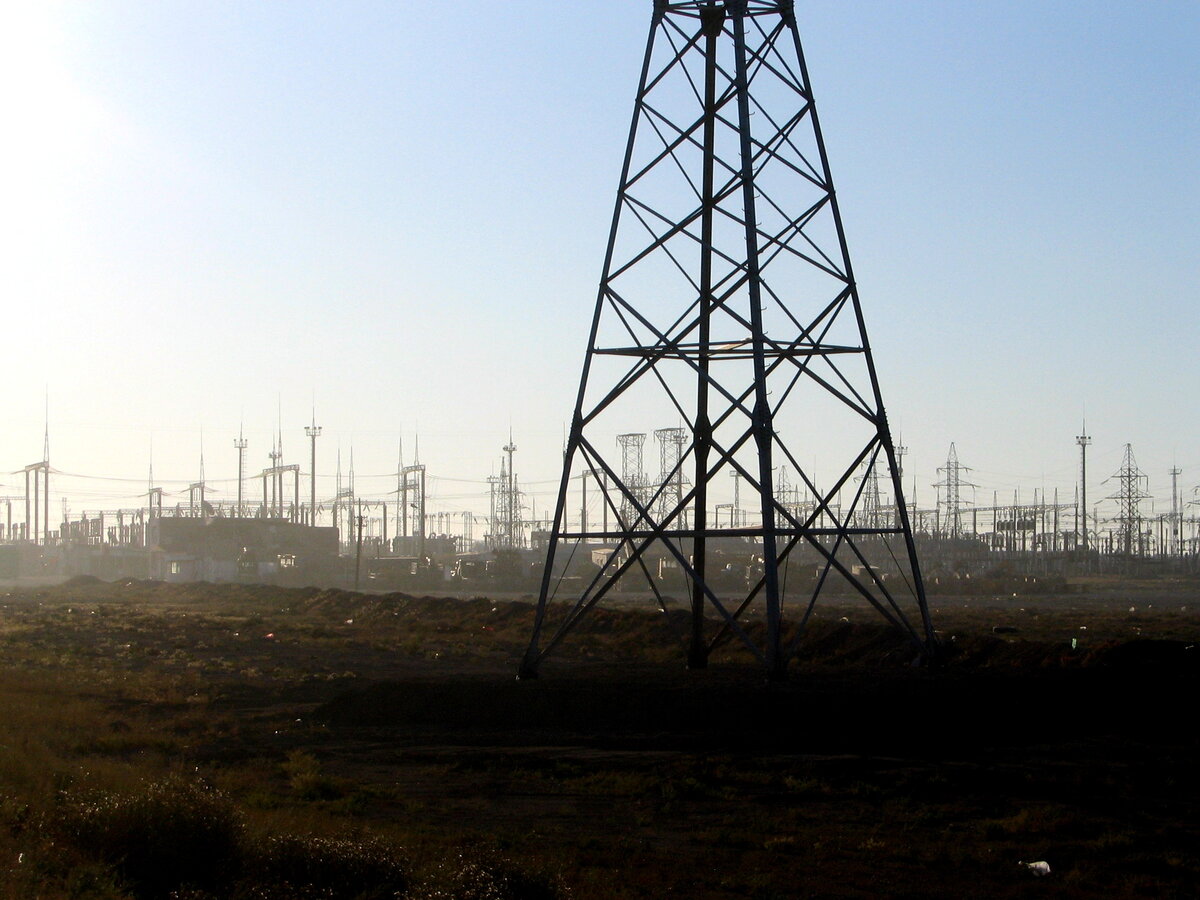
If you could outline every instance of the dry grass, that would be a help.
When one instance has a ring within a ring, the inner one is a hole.
[[[567,645],[541,684],[517,686],[511,676],[528,634],[529,606],[520,603],[236,587],[88,584],[3,598],[0,604],[0,897],[91,898],[341,897],[352,882],[362,896],[545,898],[769,897],[1019,897],[1037,888],[1064,897],[1189,896],[1200,875],[1194,740],[1163,726],[1174,701],[1138,695],[1142,659],[1119,642],[1143,636],[1195,641],[1200,607],[1189,585],[1167,594],[1107,582],[1088,595],[938,600],[938,628],[955,638],[948,682],[933,682],[907,668],[870,611],[850,603],[820,611],[794,683],[783,690],[745,683],[744,656],[731,647],[699,690],[679,672],[678,622],[659,615],[601,609]],[[224,863],[217,881],[167,852],[190,841]],[[1181,645],[1165,670],[1180,697],[1196,682]],[[1045,858],[1055,867],[1051,879],[1036,882],[1017,861]],[[908,706],[931,697],[947,706],[910,717]],[[153,851],[169,822],[187,830]],[[1023,727],[1030,702],[1048,706]]]

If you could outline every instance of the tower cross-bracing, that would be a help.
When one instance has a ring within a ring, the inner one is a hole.
[[[687,633],[680,635],[690,667],[703,668],[715,647],[739,642],[773,677],[781,676],[822,591],[837,589],[864,598],[924,652],[933,648],[933,634],[889,430],[791,0],[655,0],[565,459],[533,630],[520,675],[534,678],[542,662],[595,605],[615,592],[639,592],[664,610],[679,599],[689,610]],[[669,470],[647,485],[635,436],[663,421],[677,421],[687,436]],[[894,522],[865,521],[861,513],[865,481],[855,475],[872,464],[889,483],[898,510]],[[568,488],[591,472],[612,529],[574,518]],[[730,584],[722,559],[735,551],[745,557],[745,583]],[[742,514],[718,519],[736,484],[741,492]],[[776,488],[787,477],[797,486],[784,496]],[[766,620],[761,633],[747,626],[751,618]],[[801,489],[812,503],[795,502]]]

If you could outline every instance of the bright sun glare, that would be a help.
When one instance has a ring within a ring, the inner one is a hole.
[[[73,78],[66,61],[66,50],[61,23],[64,8],[54,3],[0,3],[3,27],[0,31],[0,104],[5,122],[5,138],[0,144],[0,192],[5,208],[4,242],[11,251],[34,251],[47,226],[52,227],[67,211],[65,207],[71,188],[81,180],[82,166],[92,150],[99,120],[96,107]]]

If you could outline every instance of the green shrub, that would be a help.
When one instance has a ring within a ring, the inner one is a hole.
[[[282,765],[284,772],[288,777],[290,786],[297,798],[304,800],[326,800],[338,798],[342,792],[334,780],[322,774],[319,760],[310,753],[302,750],[294,750]]]

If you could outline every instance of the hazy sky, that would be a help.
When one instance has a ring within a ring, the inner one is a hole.
[[[84,1],[1,3],[0,278],[7,312],[2,471],[41,459],[44,397],[49,396],[53,467],[92,479],[57,479],[75,511],[136,502],[152,452],[156,477],[171,491],[197,478],[202,439],[209,480],[233,479],[238,425],[244,421],[250,471],[265,467],[280,404],[286,461],[309,466],[304,428],[316,403],[319,474],[353,450],[360,488],[367,494],[390,488],[401,433],[409,461],[417,432],[435,509],[478,508],[511,427],[519,448],[516,469],[542,510],[549,505],[578,380],[652,0],[469,0],[465,3]],[[983,504],[1016,488],[1075,489],[1080,419],[1088,417],[1090,499],[1102,497],[1129,441],[1157,496],[1166,497],[1174,464],[1188,493],[1200,482],[1200,424],[1195,413],[1200,227],[1200,2],[803,2],[797,13],[887,408],[909,451],[905,468],[925,507],[952,440]],[[22,476],[8,475],[3,493],[20,493]]]

